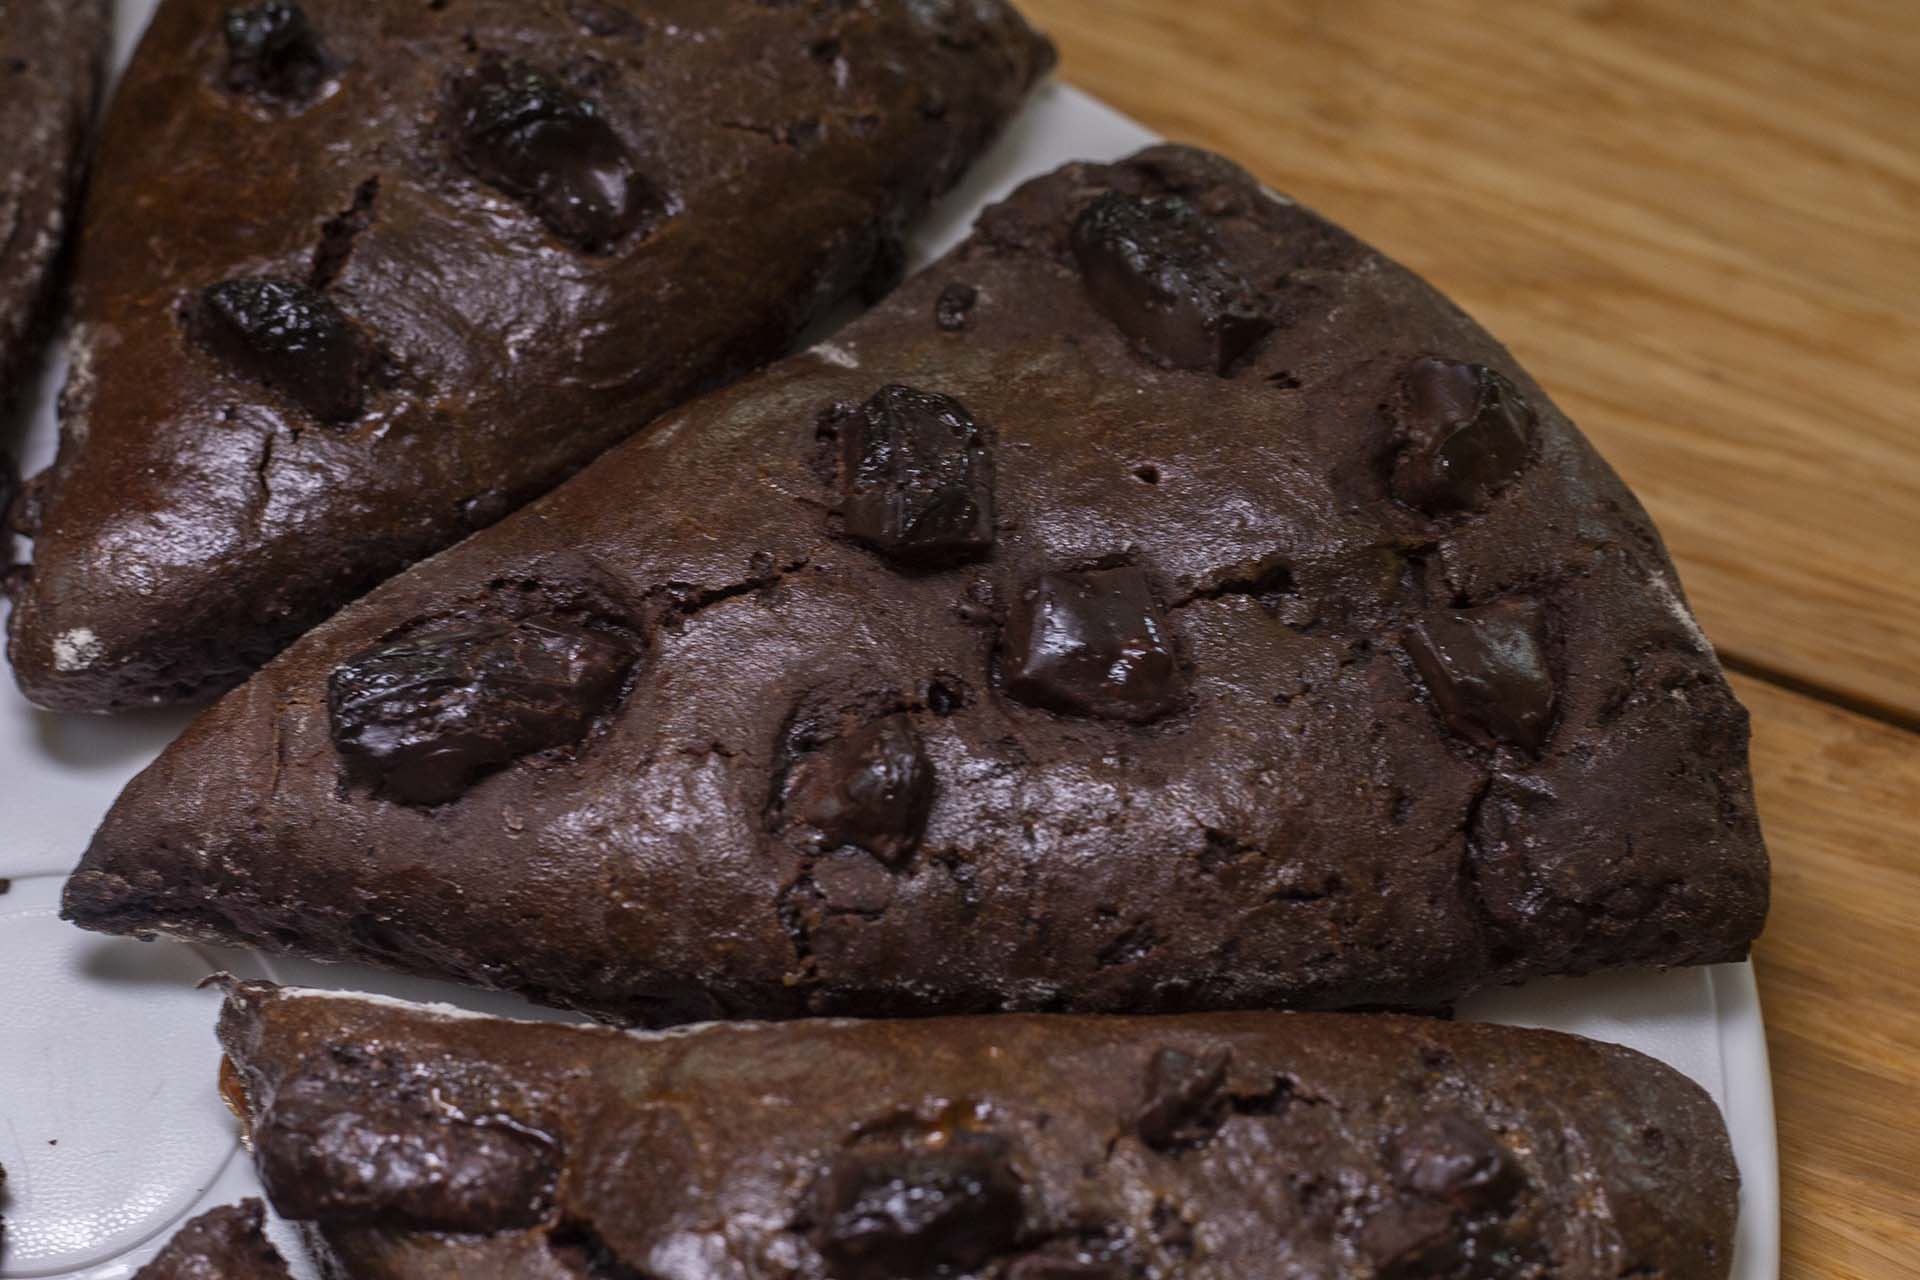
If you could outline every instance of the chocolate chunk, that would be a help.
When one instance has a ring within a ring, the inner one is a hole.
[[[523,202],[558,236],[587,253],[609,252],[617,242],[665,211],[662,197],[634,166],[630,153],[597,105],[536,68],[489,63],[461,82],[458,153],[480,179]]]
[[[1229,1101],[1223,1091],[1230,1059],[1229,1050],[1221,1049],[1196,1057],[1174,1049],[1162,1049],[1149,1061],[1145,1101],[1135,1123],[1142,1141],[1155,1150],[1168,1151],[1198,1145],[1212,1136],[1224,1118]]]
[[[487,1233],[537,1224],[545,1215],[555,1179],[553,1150],[522,1124],[473,1123],[433,1104],[368,1089],[347,1089],[327,1079],[303,1076],[283,1085],[253,1130],[258,1167],[274,1207],[284,1218],[348,1222],[421,1230]]]
[[[1020,1235],[1023,1217],[1021,1184],[1012,1169],[1006,1140],[988,1134],[962,1133],[950,1136],[944,1145],[909,1150],[858,1148],[842,1153],[815,1187],[813,1240],[837,1280],[898,1280],[961,1273],[1013,1248]]]
[[[1538,753],[1551,729],[1555,688],[1544,648],[1544,615],[1537,600],[1512,599],[1468,610],[1433,613],[1406,630],[1402,642],[1442,715],[1454,731],[1485,746],[1505,742]]]
[[[645,24],[637,15],[609,0],[568,0],[567,9],[569,14],[584,31],[594,36],[636,38],[645,34]]]
[[[1185,684],[1168,636],[1165,619],[1141,570],[1128,566],[1115,569],[1041,575],[1016,600],[1006,628],[1004,673],[1008,691],[1023,701],[1058,711],[1145,723],[1162,716],[1179,704]]]
[[[1447,1207],[1431,1200],[1403,1197],[1387,1201],[1370,1215],[1362,1226],[1357,1240],[1361,1253],[1375,1263],[1377,1280],[1455,1280],[1456,1274],[1469,1261],[1465,1229]],[[1472,1277],[1490,1280],[1504,1273],[1473,1270]]]
[[[1483,509],[1527,465],[1538,417],[1516,387],[1501,374],[1484,366],[1423,357],[1406,374],[1401,421],[1405,439],[1392,474],[1393,494],[1402,502],[1434,515]]]
[[[1176,367],[1227,373],[1273,326],[1252,286],[1224,254],[1214,226],[1185,200],[1173,196],[1150,199],[1109,192],[1087,207],[1072,230],[1073,251],[1094,304],[1126,334],[1153,355]]]
[[[275,277],[226,280],[204,290],[190,316],[189,329],[197,342],[239,374],[282,393],[323,423],[343,423],[356,418],[362,410],[370,358],[355,328],[331,300],[304,285]]]
[[[402,804],[439,805],[460,796],[478,777],[527,754],[577,741],[615,697],[636,655],[629,646],[610,636],[563,622],[535,620],[515,626],[490,626],[424,635],[362,652],[334,671],[328,685],[334,743],[352,768]]]
[[[227,11],[224,26],[228,57],[226,83],[230,90],[298,102],[311,98],[331,74],[334,66],[300,4],[285,0],[272,0],[266,3],[232,7]]]
[[[827,848],[856,845],[886,863],[897,864],[919,846],[935,792],[935,775],[909,718],[895,715],[864,725],[797,762],[788,779],[786,805],[790,817],[818,831]]]
[[[978,301],[979,293],[977,287],[956,281],[946,286],[936,300],[935,314],[938,327],[946,332],[957,332],[966,329],[972,311]]]
[[[1396,1184],[1402,1189],[1445,1202],[1463,1212],[1487,1211],[1510,1203],[1524,1185],[1524,1176],[1503,1146],[1482,1126],[1456,1113],[1444,1112],[1422,1118],[1398,1135],[1392,1144],[1391,1167]]]
[[[941,565],[985,554],[994,542],[994,506],[990,462],[979,430],[964,406],[946,396],[891,384],[874,395],[842,429],[843,516],[847,533],[895,560],[918,566]]]

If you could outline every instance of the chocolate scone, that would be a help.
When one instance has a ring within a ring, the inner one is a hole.
[[[1441,1005],[1483,984],[1608,968],[1738,959],[1762,926],[1768,873],[1746,766],[1747,721],[1685,606],[1657,533],[1612,471],[1503,349],[1431,288],[1351,237],[1203,152],[1164,148],[1039,179],[987,214],[971,241],[834,341],[683,411],[528,511],[392,582],[312,635],[202,718],[122,796],[66,889],[67,915],[94,930],[181,935],[445,975],[636,1023],[737,1016]]]
[[[261,1178],[280,1215],[316,1225],[313,1237],[346,1277],[646,1277],[650,1280],[1146,1280],[1270,1280],[1277,1276],[1531,1280],[1711,1280],[1728,1275],[1739,1179],[1715,1104],[1685,1076],[1630,1050],[1555,1033],[1382,1015],[1240,1014],[1108,1019],[1050,1016],[708,1027],[665,1036],[527,1024],[344,996],[249,985],[232,989],[219,1029],[230,1060],[229,1094],[249,1123]]]
[[[264,1207],[259,1200],[249,1199],[236,1206],[221,1207],[195,1218],[183,1227],[154,1260],[136,1273],[133,1280],[291,1280],[286,1261],[263,1233]]]
[[[852,290],[883,291],[898,277],[905,227],[964,172],[1052,61],[1052,49],[999,0],[458,0],[165,1],[123,81],[105,129],[78,267],[78,321],[59,458],[43,484],[31,582],[12,620],[10,653],[26,695],[47,708],[94,711],[191,699],[235,684],[292,638],[391,573],[502,517],[686,397],[783,353],[799,330]]]
[[[102,83],[111,19],[111,0],[12,0],[0,5],[0,423],[9,417],[17,401],[18,385],[51,321],[53,289],[81,185],[88,132]],[[15,475],[6,442],[0,439],[0,570],[10,561],[11,549],[6,519],[14,497]]]

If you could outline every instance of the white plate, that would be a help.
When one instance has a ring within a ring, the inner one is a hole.
[[[0,970],[11,1005],[0,1012],[0,1164],[9,1170],[8,1251],[0,1263],[0,1280],[45,1277],[123,1280],[152,1256],[183,1217],[260,1191],[214,1089],[217,1055],[211,1029],[218,996],[194,985],[219,968],[299,983],[445,1000],[490,1012],[539,1017],[515,999],[359,969],[273,961],[168,943],[144,944],[83,934],[55,920],[60,883],[123,783],[156,754],[187,722],[182,713],[150,713],[105,720],[35,713],[0,677],[0,876],[15,882],[0,902]],[[1686,1071],[1719,1100],[1729,1122],[1744,1184],[1734,1280],[1778,1280],[1777,1170],[1767,1057],[1752,970],[1745,966],[1543,983],[1471,1001],[1462,1016],[1564,1029],[1633,1046]],[[1021,180],[1072,159],[1113,159],[1154,140],[1148,131],[1073,90],[1053,87],[1042,94],[916,242],[921,263],[957,242],[982,206]],[[49,370],[25,453],[29,472],[51,460],[54,439],[52,395],[65,368]],[[120,0],[122,62],[154,0]],[[278,1222],[272,1229],[304,1280],[312,1275],[290,1229]]]

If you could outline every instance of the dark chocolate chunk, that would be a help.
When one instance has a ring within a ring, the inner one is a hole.
[[[905,1150],[894,1148],[855,1148],[841,1154],[815,1187],[813,1240],[837,1280],[903,1280],[963,1273],[1014,1247],[1020,1235],[1023,1216],[1021,1184],[1010,1163],[1008,1144],[997,1136],[964,1132],[948,1136],[945,1144]]]
[[[1357,1239],[1361,1253],[1375,1263],[1377,1280],[1453,1280],[1469,1260],[1465,1228],[1448,1207],[1435,1201],[1411,1197],[1392,1198],[1371,1213],[1362,1226]],[[1469,1273],[1476,1279],[1492,1280],[1500,1274],[1476,1270]]]
[[[1391,477],[1394,495],[1406,504],[1435,515],[1483,509],[1527,465],[1538,416],[1515,386],[1501,374],[1484,366],[1423,357],[1406,374],[1401,422],[1405,438]]]
[[[935,310],[936,322],[943,331],[957,332],[966,328],[972,311],[978,301],[979,291],[974,286],[956,281],[946,286],[937,297]]]
[[[233,370],[288,397],[321,422],[342,423],[356,418],[362,410],[370,359],[364,343],[348,319],[330,299],[302,284],[278,278],[243,278],[218,283],[203,291],[189,321],[194,339]]]
[[[1021,593],[1011,612],[1006,631],[1004,676],[1008,691],[1021,700],[1054,710],[1144,723],[1176,708],[1184,692],[1184,681],[1167,632],[1167,623],[1140,568],[1128,566],[1109,570],[1043,574]]]
[[[843,516],[847,533],[899,562],[924,566],[948,563],[984,554],[994,543],[994,506],[990,462],[979,429],[963,405],[946,396],[891,384],[874,395],[842,428]]]
[[[472,1122],[426,1101],[411,1102],[377,1089],[343,1090],[338,1083],[320,1078],[298,1078],[282,1086],[265,1115],[253,1126],[254,1144],[262,1180],[278,1213],[289,1218],[483,1234],[537,1224],[546,1213],[556,1175],[551,1145],[520,1124]]]
[[[333,72],[333,64],[300,4],[287,0],[271,0],[265,3],[232,7],[227,11],[224,26],[228,57],[226,84],[233,92],[254,94],[298,102],[312,97]]]
[[[1398,1135],[1392,1145],[1391,1166],[1396,1184],[1402,1189],[1445,1202],[1463,1212],[1487,1211],[1510,1203],[1524,1185],[1524,1176],[1506,1150],[1484,1127],[1456,1113],[1444,1112],[1424,1117]]]
[[[1135,1124],[1138,1134],[1149,1147],[1166,1152],[1203,1143],[1219,1128],[1229,1102],[1223,1090],[1231,1053],[1223,1049],[1196,1057],[1175,1049],[1162,1049],[1150,1060],[1146,1081],[1146,1098]]]
[[[1551,730],[1555,687],[1544,647],[1544,615],[1538,601],[1513,598],[1472,609],[1432,613],[1406,630],[1402,642],[1440,712],[1454,731],[1485,746],[1505,742],[1538,753]]]
[[[893,715],[858,728],[797,762],[788,779],[786,805],[790,817],[819,831],[827,848],[855,845],[888,864],[897,864],[917,847],[924,832],[935,790],[935,774],[910,720],[904,715]]]
[[[459,154],[468,167],[484,181],[526,204],[555,234],[588,254],[604,252],[665,210],[661,196],[635,167],[630,153],[597,104],[535,68],[490,63],[465,78],[460,91]]]
[[[1273,326],[1252,286],[1224,254],[1214,226],[1185,200],[1174,196],[1149,199],[1109,191],[1093,203],[1076,219],[1071,242],[1089,293],[1097,307],[1125,333],[1153,355],[1176,367],[1227,373]]]
[[[538,621],[427,634],[363,652],[334,671],[328,684],[333,741],[352,769],[375,782],[384,793],[403,803],[430,807],[457,798],[480,776],[527,754],[577,741],[615,698],[636,654],[615,637],[562,622]]]

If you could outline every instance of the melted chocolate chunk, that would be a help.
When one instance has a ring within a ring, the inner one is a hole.
[[[1433,613],[1406,630],[1402,642],[1442,715],[1454,731],[1485,746],[1506,742],[1537,753],[1548,738],[1552,721],[1554,686],[1544,647],[1544,616],[1538,601],[1514,599],[1467,610]]]
[[[956,281],[946,286],[938,296],[935,310],[936,322],[939,328],[948,332],[957,332],[966,329],[972,311],[978,301],[979,293],[977,287]]]
[[[1135,1123],[1142,1141],[1154,1150],[1169,1151],[1199,1145],[1209,1139],[1223,1120],[1229,1103],[1224,1091],[1231,1052],[1221,1049],[1196,1057],[1174,1049],[1162,1049],[1151,1059],[1147,1072],[1145,1101]]]
[[[282,1086],[269,1109],[253,1128],[260,1174],[277,1211],[288,1218],[373,1224],[407,1229],[483,1233],[535,1225],[546,1215],[555,1179],[553,1151],[524,1126],[465,1121],[433,1104],[305,1076]]]
[[[991,468],[981,434],[965,407],[949,397],[892,384],[879,391],[842,427],[843,516],[847,533],[895,560],[918,566],[941,565],[981,555],[991,548],[995,535]]]
[[[1185,684],[1168,636],[1166,621],[1141,570],[1130,566],[1109,570],[1043,574],[1017,599],[1006,628],[1004,673],[1008,692],[1022,700],[1051,710],[1144,723],[1164,715],[1180,704]]]
[[[1538,416],[1515,386],[1502,375],[1485,366],[1425,358],[1415,362],[1406,376],[1401,425],[1406,437],[1392,475],[1393,493],[1400,501],[1433,515],[1481,510],[1526,467]]]
[[[1147,199],[1109,191],[1088,207],[1076,221],[1072,234],[1073,250],[1094,304],[1129,337],[1153,355],[1176,367],[1227,373],[1273,326],[1251,284],[1225,256],[1213,225],[1186,200],[1174,196]]]
[[[1392,1146],[1391,1167],[1396,1184],[1405,1190],[1450,1204],[1455,1209],[1466,1213],[1493,1210],[1511,1203],[1524,1185],[1524,1177],[1504,1147],[1485,1128],[1456,1113],[1445,1112],[1423,1118],[1399,1134]]]
[[[1488,1274],[1478,1269],[1461,1275],[1469,1260],[1467,1233],[1454,1214],[1443,1204],[1412,1197],[1392,1199],[1375,1210],[1362,1226],[1358,1236],[1360,1251],[1374,1262],[1379,1280],[1466,1280],[1466,1275],[1481,1277]]]
[[[463,80],[460,95],[458,151],[462,160],[482,180],[524,203],[558,236],[587,253],[606,253],[624,238],[665,211],[661,196],[636,169],[628,150],[597,105],[541,71],[521,65],[509,67],[495,63],[484,66]]]
[[[859,728],[796,763],[788,780],[786,806],[790,817],[819,831],[826,847],[857,846],[890,865],[902,861],[920,844],[935,791],[935,775],[909,718],[895,714]]]
[[[906,1150],[857,1148],[840,1154],[814,1191],[814,1242],[836,1280],[906,1280],[963,1273],[1015,1247],[1023,1220],[1021,1183],[1011,1167],[1007,1142],[989,1134],[959,1133],[941,1147]]]
[[[332,73],[334,66],[301,6],[288,0],[271,0],[267,3],[229,8],[224,25],[228,57],[226,84],[231,91],[301,102],[313,96]]]
[[[280,392],[322,422],[341,423],[353,420],[362,410],[371,359],[358,333],[332,300],[302,284],[274,277],[227,280],[204,290],[191,314],[189,329],[199,344],[237,373]]]
[[[334,742],[351,767],[401,803],[430,807],[456,799],[479,777],[524,755],[578,741],[616,696],[636,653],[615,638],[562,622],[534,620],[515,626],[493,626],[425,635],[366,651],[335,670],[328,686]]]

